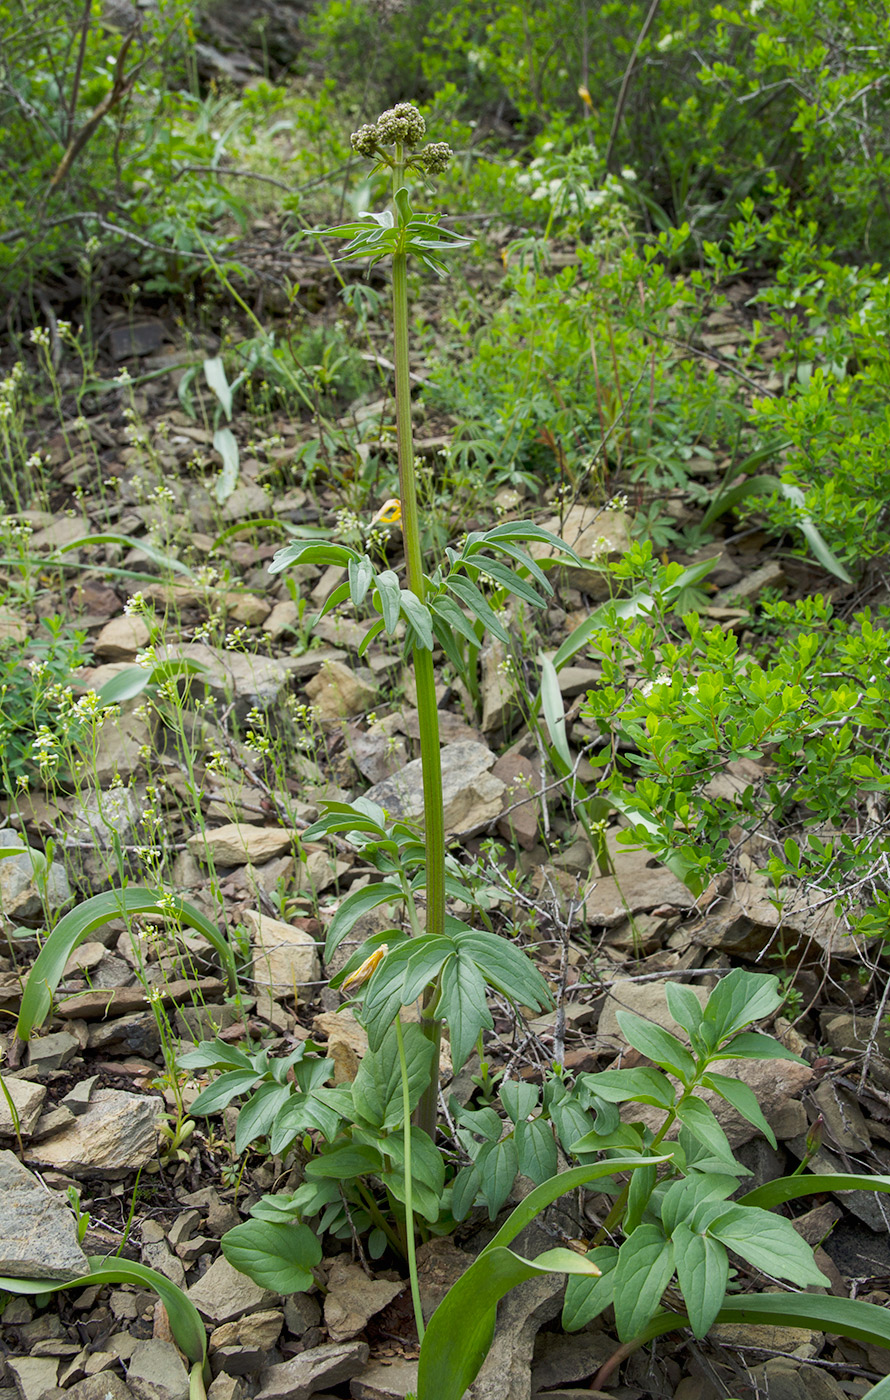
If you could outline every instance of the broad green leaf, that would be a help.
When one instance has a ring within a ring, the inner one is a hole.
[[[717,1240],[691,1231],[687,1225],[681,1222],[672,1234],[678,1280],[694,1335],[701,1340],[713,1324],[725,1297],[729,1271],[729,1263],[726,1249]]]
[[[666,1234],[672,1235],[679,1224],[685,1221],[697,1229],[699,1225],[692,1225],[698,1205],[708,1201],[722,1201],[736,1190],[738,1183],[734,1176],[712,1173],[701,1173],[696,1171],[686,1177],[672,1183],[666,1191],[661,1203],[661,1218]]]
[[[237,487],[240,469],[240,456],[238,444],[230,428],[221,426],[213,434],[213,446],[222,459],[223,467],[214,487],[214,496],[219,504],[223,504]]]
[[[700,1098],[690,1097],[676,1110],[680,1120],[698,1140],[718,1159],[734,1160],[730,1144],[712,1111]]]
[[[367,1052],[362,1059],[352,1085],[352,1093],[355,1110],[371,1127],[381,1130],[392,1128],[403,1122],[403,1094],[396,1028],[392,1026],[377,1050]],[[434,1050],[433,1043],[425,1037],[417,1024],[408,1024],[403,1031],[408,1077],[410,1107],[413,1112],[429,1083]]]
[[[375,582],[375,604],[382,615],[386,632],[391,635],[395,630],[398,623],[401,609],[401,586],[397,575],[392,570],[384,570],[377,575]]]
[[[512,1190],[518,1169],[518,1157],[515,1143],[512,1137],[507,1137],[496,1143],[484,1147],[476,1159],[480,1174],[480,1190],[487,1203],[490,1217],[493,1221]]]
[[[794,1229],[790,1221],[753,1206],[737,1204],[729,1207],[725,1213],[710,1224],[709,1233],[750,1263],[770,1275],[788,1280],[801,1286],[830,1284],[830,1280],[816,1267],[811,1248]]]
[[[480,1185],[480,1174],[474,1162],[461,1169],[452,1184],[452,1194],[451,1203],[452,1213],[456,1221],[463,1221],[473,1207]]]
[[[243,1051],[220,1040],[202,1042],[194,1049],[177,1057],[177,1064],[185,1069],[212,1068],[248,1069],[252,1068],[252,1062]]]
[[[359,558],[349,561],[348,570],[349,588],[351,599],[355,607],[361,606],[374,577],[374,568],[370,559],[366,554]]]
[[[546,605],[545,601],[533,587],[522,579],[511,569],[498,560],[494,560],[489,557],[478,557],[473,560],[497,584],[507,592],[535,607],[542,608]]]
[[[413,1202],[415,1210],[433,1224],[438,1218],[441,1208],[445,1169],[442,1154],[426,1133],[416,1125],[412,1125],[411,1132]],[[380,1173],[380,1177],[394,1197],[404,1203],[406,1198],[404,1162],[404,1135],[398,1131],[385,1140],[385,1150],[393,1165]]]
[[[702,1005],[692,988],[682,983],[667,982],[665,986],[665,992],[668,1009],[675,1022],[692,1035],[698,1031],[702,1019],[703,1011]]]
[[[26,982],[15,1032],[18,1039],[27,1040],[33,1029],[42,1025],[51,1008],[53,997],[69,957],[90,934],[115,919],[141,914],[154,914],[174,918],[206,937],[218,954],[232,986],[237,985],[233,953],[225,936],[197,909],[186,901],[164,895],[161,905],[161,892],[134,886],[121,890],[106,891],[81,903],[62,918],[51,931],[32,966]]]
[[[482,931],[471,930],[446,916],[446,930],[460,946],[461,954],[472,957],[487,983],[500,991],[513,1002],[542,1008],[550,1004],[551,996],[545,980],[534,964],[519,948],[502,936]]]
[[[198,1095],[191,1105],[190,1113],[202,1116],[221,1111],[237,1096],[248,1092],[257,1082],[259,1076],[253,1068],[248,1070],[235,1070],[221,1074],[212,1084]]]
[[[270,1083],[262,1085],[246,1104],[239,1111],[236,1124],[235,1147],[236,1153],[241,1154],[255,1141],[268,1135],[279,1112],[289,1100],[293,1091],[289,1085]]]
[[[401,611],[413,628],[422,647],[431,651],[433,647],[433,641],[432,618],[428,608],[410,589],[402,589],[400,595]]]
[[[777,976],[751,972],[738,967],[721,979],[710,995],[704,1011],[703,1020],[714,1025],[718,1040],[723,1040],[740,1031],[747,1025],[771,1015],[784,1001]]]
[[[418,1400],[462,1400],[479,1371],[491,1345],[498,1303],[514,1286],[544,1273],[590,1274],[591,1266],[587,1260],[567,1249],[552,1249],[530,1261],[501,1246],[489,1245],[450,1289],[431,1317],[421,1348],[418,1375]]]
[[[493,1028],[493,1020],[487,1004],[484,979],[475,961],[461,953],[447,962],[442,972],[438,1012],[448,1025],[453,1067],[456,1073],[461,1068],[477,1042],[480,1031]]]
[[[346,896],[341,902],[337,911],[328,927],[325,944],[325,960],[328,961],[344,939],[349,934],[360,917],[384,903],[404,900],[404,893],[400,885],[384,881],[366,886]]]
[[[558,1153],[552,1129],[547,1119],[540,1116],[528,1121],[522,1118],[517,1122],[514,1132],[517,1153],[518,1171],[540,1185],[555,1174],[558,1168]]]
[[[406,939],[388,952],[373,973],[364,995],[362,1022],[368,1035],[370,1048],[375,1049],[380,1045],[398,1010],[404,1004],[402,991],[407,965],[414,951],[411,939]]]
[[[515,1124],[521,1120],[526,1120],[536,1107],[539,1095],[538,1089],[533,1085],[512,1079],[503,1081],[499,1087],[499,1096],[502,1104],[512,1122]]]
[[[667,1109],[673,1108],[676,1098],[676,1092],[666,1077],[653,1068],[639,1067],[635,1069],[604,1071],[595,1076],[594,1087],[596,1095],[611,1103],[630,1101],[644,1103]]]
[[[628,1188],[627,1204],[622,1228],[625,1234],[630,1235],[641,1222],[655,1187],[657,1179],[657,1169],[652,1165],[640,1168],[632,1174]]]
[[[509,635],[480,590],[468,579],[452,572],[445,580],[445,586],[470,612],[474,616],[478,618],[492,635],[506,644],[510,643]]]
[[[227,420],[231,421],[232,413],[232,393],[227,378],[222,357],[218,356],[203,360],[203,370],[206,381],[220,403]]]
[[[833,1174],[812,1174],[808,1173],[775,1179],[739,1197],[739,1204],[756,1206],[768,1209],[791,1200],[814,1194],[833,1193],[856,1190],[890,1193],[890,1176],[883,1175]]]
[[[616,1014],[622,1032],[630,1045],[665,1070],[669,1070],[686,1083],[690,1082],[695,1074],[695,1063],[688,1049],[672,1034],[627,1010],[620,1010]]]
[[[619,1250],[613,1246],[597,1246],[587,1252],[586,1259],[600,1269],[602,1276],[590,1278],[575,1276],[568,1278],[561,1321],[563,1329],[567,1332],[578,1331],[612,1305],[615,1279],[614,1274],[618,1262]]]
[[[429,605],[432,612],[438,615],[447,626],[457,633],[473,648],[478,648],[481,644],[471,624],[455,601],[443,593],[430,601]]]
[[[567,738],[563,700],[555,667],[547,657],[542,654],[538,656],[541,669],[541,679],[540,702],[552,745],[567,770],[571,772],[573,765]]]
[[[453,941],[443,936],[423,935],[413,940],[412,950],[406,969],[402,995],[406,1004],[417,999],[438,974],[448,959],[454,955],[456,950]]]
[[[233,1228],[223,1235],[220,1243],[224,1257],[235,1268],[259,1285],[279,1294],[287,1294],[306,1291],[316,1282],[310,1270],[320,1263],[322,1255],[320,1242],[309,1226],[293,1223],[274,1223],[258,1219],[251,1219]]]
[[[300,539],[276,552],[268,568],[268,573],[277,574],[292,564],[303,563],[325,566],[348,567],[349,562],[357,556],[355,550],[343,545],[310,539]]]
[[[748,1085],[735,1078],[710,1071],[702,1079],[702,1086],[713,1090],[765,1136],[774,1149],[777,1145],[774,1133],[761,1110],[756,1096]]]
[[[349,1144],[312,1158],[305,1167],[305,1177],[312,1179],[332,1178],[336,1180],[346,1180],[372,1173],[378,1173],[381,1168],[381,1160],[379,1152],[370,1146],[361,1144],[355,1145]]]
[[[628,1341],[636,1335],[657,1310],[663,1293],[674,1273],[674,1251],[672,1243],[666,1239],[659,1227],[653,1224],[641,1224],[621,1245],[615,1273],[614,1304],[616,1326],[620,1340]]]
[[[798,1063],[806,1063],[802,1058],[771,1037],[755,1032],[742,1032],[717,1051],[711,1052],[708,1058],[712,1060],[729,1059],[752,1059],[767,1060],[774,1059],[791,1060]]]

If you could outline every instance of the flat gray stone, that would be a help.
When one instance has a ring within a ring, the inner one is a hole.
[[[15,1078],[10,1075],[5,1078],[6,1089],[15,1107],[18,1118],[18,1129],[23,1138],[29,1137],[35,1129],[41,1114],[47,1090],[45,1085]],[[6,1136],[14,1135],[15,1125],[7,1099],[3,1094],[0,1098],[0,1133]]]
[[[267,1308],[275,1298],[274,1294],[258,1285],[234,1268],[224,1257],[219,1257],[210,1267],[199,1281],[188,1290],[188,1295],[203,1317],[217,1326],[241,1318],[245,1314]]]
[[[132,1354],[127,1369],[127,1385],[137,1400],[189,1400],[189,1377],[176,1346],[171,1342],[153,1339],[138,1342]]]
[[[446,833],[466,837],[480,830],[500,815],[506,785],[490,772],[496,761],[496,755],[483,744],[468,741],[445,745],[441,752],[443,795]],[[366,796],[381,806],[392,816],[423,824],[422,760],[418,759],[408,764],[400,771],[369,789]]]
[[[45,1391],[54,1390],[56,1386],[59,1363],[59,1358],[43,1357],[8,1357],[5,1364],[12,1375],[22,1400],[39,1400]]]
[[[64,1171],[76,1176],[96,1176],[108,1179],[123,1178],[149,1162],[157,1152],[157,1124],[164,1111],[163,1101],[157,1097],[136,1095],[124,1091],[101,1089],[92,1094],[87,1109],[61,1132],[28,1149],[26,1153],[26,1161]]]
[[[46,1189],[36,1177],[23,1166],[12,1151],[2,1151],[0,1155],[0,1276],[68,1281],[86,1274],[89,1268],[87,1259],[77,1240],[74,1218],[67,1204],[61,1197]]]
[[[360,1374],[369,1357],[369,1347],[365,1342],[349,1341],[341,1343],[324,1344],[307,1350],[288,1361],[268,1368],[261,1376],[261,1388],[255,1400],[307,1400],[324,1386],[335,1386]]]

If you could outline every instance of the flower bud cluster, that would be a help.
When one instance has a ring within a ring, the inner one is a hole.
[[[447,143],[439,142],[429,144],[423,148],[419,154],[418,159],[428,174],[438,174],[444,171],[453,156],[453,151]]]

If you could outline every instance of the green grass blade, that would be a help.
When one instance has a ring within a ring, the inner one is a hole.
[[[647,1157],[629,1156],[570,1169],[558,1174],[531,1191],[514,1210],[483,1252],[508,1244],[544,1209],[561,1196],[591,1181],[646,1165],[657,1165],[670,1160],[670,1156],[658,1157]]]
[[[50,1011],[53,996],[70,955],[90,934],[113,919],[138,914],[155,914],[176,917],[206,937],[216,951],[231,982],[235,981],[234,957],[226,937],[195,907],[180,899],[160,903],[160,892],[141,887],[132,887],[122,890],[111,890],[88,899],[64,916],[50,933],[32,967],[26,983],[16,1028],[16,1037],[26,1041],[35,1027],[41,1025]]]
[[[811,1327],[867,1344],[890,1347],[890,1313],[883,1307],[863,1301],[818,1294],[784,1292],[773,1294],[750,1294],[726,1298],[716,1318],[716,1323],[743,1324],[764,1324],[797,1327]],[[637,1347],[671,1331],[689,1326],[689,1321],[685,1313],[661,1312],[654,1316],[632,1344]]]
[[[815,1194],[862,1190],[890,1193],[890,1176],[874,1176],[843,1174],[802,1174],[780,1178],[766,1183],[739,1198],[740,1204],[768,1209],[793,1199]]]
[[[531,1278],[550,1272],[590,1274],[591,1270],[585,1258],[567,1249],[550,1249],[533,1261],[527,1260],[505,1248],[489,1245],[450,1289],[431,1317],[421,1348],[418,1375],[418,1400],[461,1400],[483,1364],[493,1339],[497,1304],[511,1289]]]

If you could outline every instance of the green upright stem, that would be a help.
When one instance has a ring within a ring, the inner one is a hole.
[[[413,1202],[412,1153],[409,1081],[403,1034],[400,1016],[396,1015],[395,1023],[402,1083],[403,1099],[404,1166],[405,1174],[406,1238],[412,1298],[419,1342],[423,1342],[424,1326],[416,1262]]]
[[[413,657],[415,674],[423,782],[427,904],[426,933],[441,935],[444,930],[445,896],[445,838],[438,714],[432,653],[417,646]],[[424,602],[425,588],[414,463],[408,335],[407,253],[398,251],[392,259],[396,420],[401,513],[408,588]],[[430,1137],[434,1137],[437,1112],[439,1049],[442,1023],[431,1013],[436,989],[428,988],[424,995],[421,1022],[423,1033],[437,1046],[429,1087],[417,1107],[416,1122]],[[393,191],[401,188],[404,172],[401,149],[397,149],[397,161],[393,168]]]

